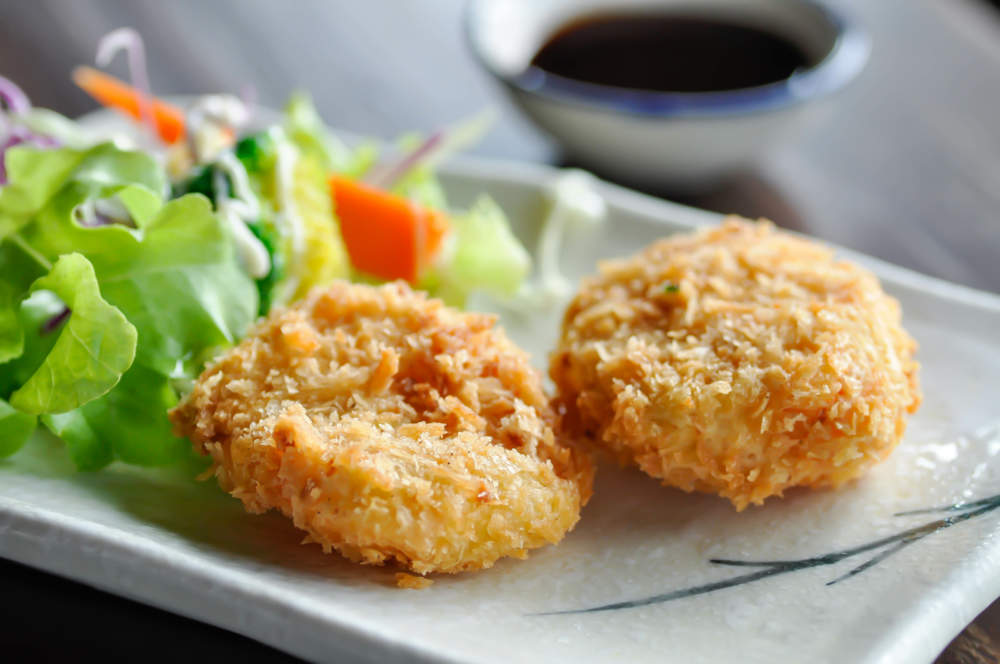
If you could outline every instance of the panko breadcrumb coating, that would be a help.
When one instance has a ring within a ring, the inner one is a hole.
[[[888,456],[902,438],[905,414],[914,412],[920,403],[914,340],[902,329],[899,304],[883,292],[875,276],[853,263],[833,260],[832,252],[816,243],[775,231],[770,223],[729,218],[719,227],[660,240],[631,258],[603,263],[597,276],[587,279],[565,314],[561,338],[550,360],[550,374],[558,389],[557,403],[567,433],[597,442],[666,484],[688,491],[712,492],[728,498],[739,511],[794,486],[837,487]]]
[[[352,560],[378,565],[393,558],[417,573],[462,571],[488,567],[502,556],[524,557],[527,550],[559,541],[575,524],[591,490],[592,468],[586,455],[560,443],[553,434],[555,416],[542,389],[540,375],[488,315],[458,312],[399,283],[376,287],[338,282],[288,309],[271,313],[250,335],[202,374],[190,395],[170,414],[179,431],[191,439],[199,451],[212,455],[219,484],[256,514],[277,507],[326,550],[335,549]]]

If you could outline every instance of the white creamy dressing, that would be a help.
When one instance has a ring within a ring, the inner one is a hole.
[[[223,151],[215,160],[213,172],[213,185],[217,193],[215,204],[219,216],[229,228],[239,259],[250,276],[256,280],[267,276],[271,269],[270,257],[265,246],[250,230],[246,223],[258,219],[260,212],[260,205],[249,184],[248,174],[243,166],[231,151]],[[232,182],[232,191],[228,188]]]
[[[272,268],[270,256],[265,246],[250,230],[247,224],[260,218],[261,210],[260,203],[250,184],[248,172],[232,150],[232,131],[246,124],[250,116],[247,106],[237,97],[230,95],[207,95],[199,98],[188,110],[186,120],[188,131],[188,149],[196,162],[212,164],[213,170],[213,185],[216,192],[215,204],[218,215],[228,227],[241,263],[253,279],[265,278]]]
[[[206,163],[211,161],[232,146],[232,131],[243,127],[249,120],[250,114],[245,104],[238,98],[232,95],[205,95],[197,99],[187,110],[185,121],[188,131],[188,146],[196,163]]]

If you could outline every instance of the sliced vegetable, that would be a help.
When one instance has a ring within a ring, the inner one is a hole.
[[[1,281],[0,286],[0,364],[20,356],[23,352],[24,340],[23,331],[19,319],[18,312],[21,296],[18,288],[12,283]]]
[[[140,152],[120,150],[112,144],[106,143],[87,149],[62,148],[45,150],[27,146],[19,146],[8,151],[6,155],[9,183],[0,190],[0,240],[17,231],[35,218],[56,196],[72,185],[76,190],[81,201],[91,194],[103,196],[126,184],[139,184],[154,192],[162,192],[166,186],[165,175],[152,156]],[[63,243],[66,252],[77,248],[73,243]]]
[[[138,121],[142,121],[142,94],[133,87],[114,77],[89,67],[81,66],[74,70],[72,76],[76,84],[101,104],[119,111]],[[172,144],[184,138],[186,133],[184,113],[182,109],[154,97],[151,101],[152,118],[159,136],[166,144]]]
[[[542,222],[536,252],[536,262],[538,270],[537,283],[525,291],[525,295],[539,303],[545,304],[567,296],[573,292],[573,284],[560,270],[558,261],[566,232],[593,229],[603,222],[607,212],[606,203],[596,187],[596,180],[593,175],[579,169],[567,169],[558,173],[549,185],[551,208]]]
[[[157,466],[170,463],[186,456],[190,450],[188,442],[174,435],[166,413],[177,403],[177,397],[166,376],[137,365],[125,374],[118,386],[104,397],[68,413],[43,417],[43,423],[54,433],[66,441],[72,459],[80,470],[96,470],[116,459],[141,466]]]
[[[31,104],[27,96],[19,86],[5,77],[0,76],[0,102],[7,111],[13,113],[22,113],[27,111],[31,108]]]
[[[248,228],[267,250],[271,260],[270,270],[266,276],[255,281],[259,297],[259,315],[266,315],[274,304],[279,283],[284,279],[286,267],[283,254],[279,251],[280,241],[280,235],[271,221],[267,218],[247,223]]]
[[[46,233],[83,236],[75,242],[89,248],[88,254],[102,282],[102,291],[107,299],[120,308],[141,332],[143,341],[138,350],[137,362],[169,375],[179,360],[190,361],[197,360],[206,349],[230,344],[240,337],[257,315],[257,289],[238,266],[228,237],[205,197],[190,195],[168,202],[141,232],[141,237],[118,225],[74,230],[72,216],[64,210],[39,228]]]
[[[296,273],[298,284],[292,299],[304,296],[311,288],[327,284],[337,278],[347,278],[350,274],[350,264],[328,189],[326,171],[317,159],[307,154],[300,154],[293,171],[292,200],[302,225],[304,245],[298,262],[285,268],[288,273]]]
[[[402,197],[350,179],[335,175],[330,178],[331,190],[343,237],[351,262],[356,269],[382,279],[401,279],[414,284],[437,253],[450,224],[443,213],[414,203]]]
[[[118,52],[125,52],[132,86],[138,91],[139,115],[143,123],[155,134],[157,128],[153,119],[152,102],[152,95],[146,63],[144,42],[136,30],[129,27],[121,27],[106,34],[99,40],[95,60],[98,67],[107,67]]]
[[[284,127],[290,139],[304,152],[318,158],[326,169],[341,172],[349,170],[352,159],[351,151],[328,129],[319,116],[308,92],[296,91],[291,96],[286,106]]]
[[[109,464],[113,459],[113,452],[110,442],[102,439],[79,410],[73,410],[65,413],[45,415],[40,418],[45,427],[65,443],[71,459],[79,471],[95,471]]]
[[[42,363],[26,382],[10,396],[10,405],[20,411],[32,414],[57,413],[74,409],[105,394],[116,385],[136,357],[137,330],[120,311],[102,298],[93,266],[82,255],[75,253],[61,256],[54,265],[50,273],[33,283],[32,291],[47,290],[57,295],[71,312],[58,332],[58,339]]]
[[[170,189],[160,155],[97,144],[75,123],[43,109],[33,109],[16,88],[0,82],[9,113],[1,115],[0,159],[10,180],[0,182],[0,456],[14,452],[40,424],[64,440],[77,468],[94,471],[116,460],[141,465],[167,464],[192,454],[189,444],[173,435],[166,413],[211,357],[239,339],[257,316],[335,278],[404,279],[460,305],[473,287],[508,295],[517,290],[527,271],[526,256],[495,204],[480,201],[469,212],[449,221],[447,198],[432,166],[484,128],[485,117],[403,145],[398,157],[371,173],[380,150],[376,142],[345,146],[323,123],[307,95],[294,95],[279,126],[234,140],[247,115],[245,106],[223,96],[203,97],[186,111],[151,96],[138,34],[123,28],[101,40],[97,65],[106,64],[120,49],[128,52],[133,85],[85,66],[72,74],[78,85],[101,103],[149,126],[169,145],[166,160],[174,177],[188,179]],[[378,187],[356,181],[367,174],[379,180]]]
[[[256,317],[258,297],[253,283],[236,262],[231,239],[205,197],[193,194],[164,203],[165,173],[151,155],[122,150],[108,144],[84,150],[15,148],[11,155],[13,181],[0,192],[0,262],[4,286],[0,298],[0,363],[0,396],[19,412],[42,414],[42,423],[66,442],[72,458],[80,469],[96,469],[115,459],[142,465],[164,464],[184,455],[189,446],[172,434],[165,411],[178,401],[175,386],[194,377],[217,348],[235,342]],[[122,327],[131,330],[131,340],[123,338]],[[8,313],[17,302],[16,322]]]
[[[425,166],[419,166],[408,171],[406,175],[397,180],[390,190],[393,193],[425,207],[437,210],[448,210],[448,204],[443,187],[433,171]]]
[[[435,295],[454,305],[462,306],[471,291],[482,290],[504,297],[510,297],[517,293],[531,269],[531,260],[523,246],[511,231],[507,219],[502,210],[489,196],[483,195],[477,199],[467,212],[452,217],[453,238],[451,255],[428,274],[423,284],[432,289]]]
[[[18,312],[18,319],[23,336],[22,353],[0,366],[0,398],[8,399],[12,393],[32,376],[43,362],[59,338],[58,334],[48,333],[42,334],[43,330],[49,329],[53,321],[67,309],[65,305],[54,293],[47,291],[36,291],[21,301]]]
[[[250,175],[259,174],[272,167],[276,156],[275,139],[269,131],[262,131],[242,138],[234,145],[234,154],[244,166]]]
[[[415,169],[423,168],[429,171],[447,157],[476,142],[487,132],[495,119],[495,111],[487,109],[454,126],[445,128],[437,131],[395,160],[380,164],[366,174],[365,181],[372,185],[387,188],[393,188],[396,182]]]
[[[6,457],[15,453],[27,442],[37,425],[36,416],[18,411],[4,400],[0,398],[0,458]]]

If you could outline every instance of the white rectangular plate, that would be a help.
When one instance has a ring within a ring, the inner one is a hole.
[[[738,514],[723,500],[666,489],[638,472],[601,467],[594,496],[577,528],[559,545],[536,552],[526,561],[506,560],[487,571],[437,578],[432,587],[418,591],[395,589],[392,569],[362,567],[299,542],[302,536],[280,515],[251,516],[212,482],[199,483],[184,471],[145,471],[118,465],[96,474],[73,474],[58,442],[41,436],[0,466],[0,555],[243,634],[312,660],[501,662],[604,661],[657,662],[930,662],[945,644],[1000,592],[1000,499],[954,510],[902,515],[898,513],[986,499],[1000,494],[1000,379],[1000,299],[844,252],[872,267],[903,307],[906,326],[919,341],[925,401],[896,453],[867,477],[839,491],[798,491]],[[658,237],[716,221],[719,217],[601,184],[611,215],[602,228],[574,233],[565,246],[563,267],[574,279],[593,271],[596,259],[629,254]],[[543,166],[463,161],[447,169],[444,180],[453,202],[463,206],[482,190],[496,196],[529,246],[545,204],[544,185],[556,172]],[[560,306],[529,315],[499,309],[503,325],[542,369],[558,330]],[[746,561],[788,561],[783,565],[740,567],[712,563],[718,558]],[[834,584],[827,584],[874,558],[875,564]]]

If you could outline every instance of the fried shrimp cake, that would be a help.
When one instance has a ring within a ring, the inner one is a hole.
[[[212,455],[219,484],[255,513],[278,508],[326,550],[335,549],[352,560],[377,565],[393,559],[419,573],[461,571],[489,567],[502,556],[526,556],[526,550],[557,542],[573,527],[590,492],[593,471],[586,456],[554,437],[554,414],[543,391],[540,374],[529,365],[528,356],[495,327],[493,316],[458,312],[399,283],[376,287],[338,282],[290,308],[272,313],[245,339],[202,374],[189,396],[170,414],[177,427],[204,454]]]
[[[566,433],[597,442],[664,483],[687,491],[713,492],[729,499],[739,511],[794,486],[837,487],[887,457],[903,436],[906,413],[913,413],[920,403],[914,340],[902,329],[899,304],[883,292],[875,276],[857,265],[833,259],[832,252],[815,243],[775,231],[772,225],[730,218],[719,227],[659,241],[631,258],[603,263],[597,276],[587,279],[565,314],[560,341],[550,360],[550,374],[558,389],[557,403]]]

